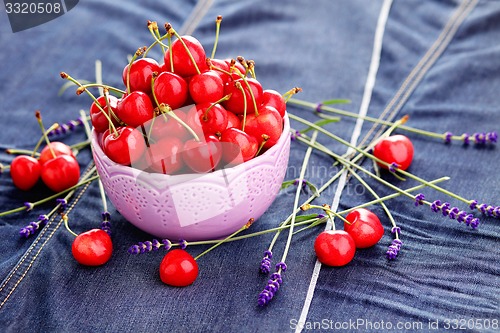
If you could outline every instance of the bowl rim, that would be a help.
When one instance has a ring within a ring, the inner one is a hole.
[[[213,172],[207,173],[208,174],[216,176],[219,174],[230,171],[234,172],[242,170],[242,172],[247,169],[249,165],[258,164],[260,160],[266,159],[270,155],[274,155],[285,144],[285,140],[290,140],[290,121],[286,110],[283,119],[283,130],[282,134],[276,143],[262,154],[243,163],[227,168],[219,169]],[[98,143],[97,133],[94,128],[92,128],[91,137],[91,147],[95,154],[99,155],[99,159],[104,159],[107,165],[117,169],[129,173],[138,172],[144,172],[153,177],[160,177],[161,179],[172,178],[179,178],[184,177],[187,175],[197,175],[196,173],[176,174],[172,175],[159,173],[153,173],[138,169],[131,166],[119,164],[111,160],[104,152]]]

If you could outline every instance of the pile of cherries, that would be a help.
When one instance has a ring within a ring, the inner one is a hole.
[[[228,166],[233,166],[250,160],[276,144],[282,133],[286,104],[284,97],[275,90],[265,90],[254,76],[254,62],[242,58],[224,60],[207,58],[204,48],[198,40],[191,36],[179,36],[164,53],[164,58],[161,64],[149,57],[139,57],[143,50],[139,49],[132,60],[123,70],[122,77],[127,90],[120,98],[107,94],[96,99],[89,108],[92,125],[100,137],[100,144],[105,154],[114,162],[152,172],[167,174],[192,173],[204,173]]]

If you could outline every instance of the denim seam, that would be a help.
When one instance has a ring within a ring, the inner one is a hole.
[[[358,119],[351,135],[350,143],[354,146],[356,146],[362,130],[364,119],[368,111],[371,98],[375,84],[376,78],[380,63],[383,39],[393,0],[384,0],[381,6],[377,21],[373,38],[373,47],[362,99],[359,111],[360,118]],[[318,260],[316,260],[301,312],[299,319],[299,324],[294,332],[299,333],[304,329],[304,324],[307,318],[313,298],[322,265]],[[332,202],[331,208],[336,211],[338,209],[343,191],[348,180],[348,172],[346,168],[342,174]],[[325,230],[331,229],[333,221],[328,220],[326,225]],[[354,150],[350,147],[347,152],[348,154]]]
[[[13,285],[7,295],[3,299],[0,304],[0,309],[2,308],[27,274],[43,249],[48,242],[59,228],[63,222],[62,217],[54,228],[50,228],[58,215],[54,215],[42,229],[39,235],[4,281],[0,287],[0,293],[11,285],[10,281],[14,276],[18,275],[19,277]],[[70,213],[87,190],[91,183],[85,184],[76,197],[74,197],[65,212],[66,215]],[[39,247],[36,253],[32,256],[30,256],[37,247],[37,246],[42,240],[43,242]],[[86,170],[87,173],[93,165],[93,161],[88,166]],[[43,236],[49,232],[51,233],[45,238]],[[30,259],[29,263],[25,264],[26,259]],[[20,269],[24,269],[21,273],[17,274]]]
[[[406,78],[403,82],[398,90],[379,117],[379,119],[385,119],[390,122],[402,108],[422,80],[425,75],[439,58],[450,43],[458,29],[468,15],[476,5],[479,0],[464,0],[460,5],[446,24],[438,37],[421,59]],[[374,124],[365,136],[361,143],[364,144],[377,129],[380,124]],[[377,138],[386,126],[381,126],[374,137]]]

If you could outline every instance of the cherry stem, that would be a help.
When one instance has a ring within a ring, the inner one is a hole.
[[[130,85],[130,74],[132,65],[137,58],[139,56],[143,54],[147,49],[147,47],[143,46],[145,47],[138,48],[130,60],[129,64],[128,64],[126,80],[127,93],[129,93],[131,92]]]
[[[216,24],[216,30],[215,39],[211,55],[211,58],[214,58],[215,56],[216,51],[218,43],[220,30],[221,20],[222,22],[222,16],[220,15],[218,16],[217,17],[215,22]]]
[[[147,24],[148,29],[155,40],[157,44],[158,44],[161,46],[163,54],[165,52],[165,48],[168,48],[168,46],[164,44],[161,40],[161,37],[159,33],[157,22],[153,21],[148,21]],[[148,49],[145,50],[145,51],[146,52]]]
[[[37,206],[49,201],[60,197],[61,195],[71,191],[83,185],[92,182],[100,177],[97,175],[89,178],[89,176],[95,172],[95,167],[93,167],[87,175],[82,176],[79,182],[75,185],[67,189],[62,191],[40,200],[33,203],[31,203],[31,207]],[[13,209],[6,211],[0,213],[0,216],[5,216],[14,213],[20,212],[26,210],[26,206],[23,206]]]
[[[70,229],[68,222],[68,218],[66,214],[62,213],[61,216],[64,222],[64,225],[68,232],[70,232],[73,236],[77,237],[79,235],[77,234]]]
[[[57,157],[55,153],[55,152],[51,146],[50,141],[48,137],[45,129],[43,123],[41,113],[38,109],[35,113],[37,120],[42,132],[42,135],[50,151],[53,158]]]
[[[42,143],[45,139],[45,137],[42,133],[42,135],[33,149],[30,153],[27,153],[32,157],[34,157],[37,153],[38,150]],[[49,133],[53,130],[57,129],[59,127],[59,123],[55,123],[49,127],[45,132],[45,134]],[[49,148],[52,150],[52,149],[50,146]]]
[[[61,72],[60,74],[61,78],[66,79],[72,82],[81,88],[83,88],[85,92],[89,95],[94,102],[96,106],[101,111],[108,121],[110,127],[112,130],[114,136],[118,135],[118,134],[117,130],[108,114],[105,111],[101,106],[96,97],[86,88],[79,82],[75,79],[66,73],[65,72]],[[108,99],[106,96],[107,103],[109,106],[108,102],[109,103]],[[111,109],[110,112],[111,114]]]
[[[280,262],[285,262],[291,244],[297,211],[298,210],[294,209],[291,219],[290,224],[289,231],[285,247]],[[308,147],[306,151],[304,159],[301,167],[301,171],[299,175],[299,184],[302,184],[312,151],[312,147]],[[295,208],[299,207],[299,202],[302,186],[297,186],[294,202],[294,206]],[[313,142],[315,142],[318,132],[314,130],[311,140]]]
[[[300,122],[304,124],[312,127],[325,134],[336,141],[345,145],[365,156],[379,163],[388,167],[392,164],[386,162],[363,150],[351,144],[345,140],[326,130],[317,125],[297,116],[290,114],[289,117]],[[404,176],[424,184],[444,194],[470,205],[472,201],[464,198],[452,192],[430,183],[423,179],[406,171],[396,168],[396,172],[400,173]],[[339,159],[343,159],[342,157],[332,152],[333,156],[338,156]],[[347,162],[351,163],[350,161]]]
[[[254,155],[257,156],[258,156],[264,147],[264,146],[269,139],[270,137],[268,135],[264,134],[262,134],[262,139],[263,139],[259,146],[259,147],[256,154]]]
[[[127,92],[118,88],[103,84],[97,83],[88,83],[90,84],[81,85],[78,90],[80,90],[80,88],[83,92],[83,89],[91,88],[96,87],[110,90],[123,95],[124,94],[128,93]]]
[[[302,91],[302,88],[298,87],[295,87],[291,89],[283,94],[282,96],[285,100],[286,104],[289,101],[292,96]]]
[[[240,128],[244,131],[246,125],[247,109],[247,100],[245,92],[240,82],[236,82],[235,85],[237,89],[241,91],[243,98],[244,106],[244,110],[242,122],[242,128]]]
[[[213,108],[216,105],[228,100],[231,96],[231,94],[228,94],[223,97],[210,105],[205,111],[203,115],[203,120],[206,121],[208,120],[208,114],[209,110]]]
[[[241,232],[248,229],[253,223],[254,222],[254,218],[250,218],[248,222],[242,227],[225,238],[221,240],[211,247],[201,253],[194,258],[194,260],[197,260],[204,255],[213,250],[219,246],[235,236]]]
[[[183,46],[187,53],[196,70],[197,74],[201,74],[198,65],[197,65],[193,56],[186,44],[182,38],[172,26],[170,29],[170,31],[176,36]]]
[[[258,109],[255,97],[250,85],[247,80],[246,76],[244,76],[242,75],[241,77],[245,83],[247,87],[253,103],[254,108],[254,112],[256,116],[260,116],[259,115]]]
[[[330,206],[325,204],[320,206],[320,205],[305,204],[305,205],[300,206],[301,211],[306,211],[310,209],[321,209],[325,211],[325,213],[330,214],[341,219],[344,223],[351,224],[351,222],[347,221],[342,215],[337,212],[333,211]],[[332,222],[332,230],[335,230],[335,227]],[[333,223],[333,218],[332,221]]]
[[[361,116],[356,113],[343,110],[324,105],[304,101],[297,99],[292,99],[288,101],[292,104],[312,109],[317,110],[325,111],[349,117],[362,119],[371,122],[387,126],[390,126],[394,124],[393,122],[387,121],[372,117],[368,116]],[[440,139],[445,140],[447,136],[447,134],[438,133],[424,130],[404,125],[401,125],[399,129],[412,133]],[[450,137],[451,140],[462,141],[464,140],[464,135],[458,136],[455,135]],[[469,139],[473,139],[473,136],[469,136]]]
[[[177,121],[184,127],[188,130],[195,140],[199,142],[200,140],[199,136],[196,133],[193,129],[180,118],[175,114],[169,106],[163,103],[159,105],[159,109],[161,113],[164,113],[173,118]]]

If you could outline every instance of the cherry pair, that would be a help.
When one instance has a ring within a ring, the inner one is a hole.
[[[372,212],[363,208],[354,210],[346,216],[346,220],[350,223],[344,223],[344,230],[332,230],[324,231],[317,236],[314,245],[315,252],[319,261],[325,265],[338,267],[348,264],[354,257],[356,250],[373,246],[382,238],[384,231],[383,227],[378,217]]]
[[[29,190],[41,179],[45,185],[55,192],[60,192],[77,184],[80,176],[80,167],[70,147],[61,142],[51,142],[43,148],[38,159],[27,155],[20,155],[15,157],[12,161],[10,171],[11,177],[15,186],[22,190]]]

